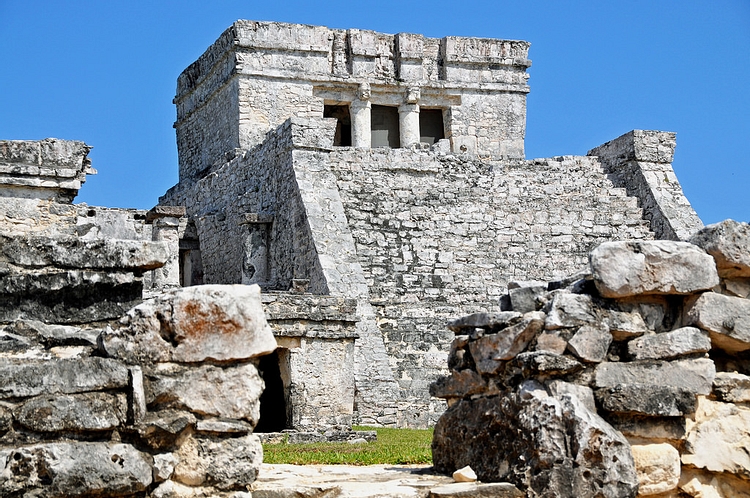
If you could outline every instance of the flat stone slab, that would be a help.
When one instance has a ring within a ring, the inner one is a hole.
[[[378,498],[382,497],[402,498],[522,497],[523,493],[509,483],[456,483],[451,477],[435,473],[429,465],[372,465],[368,466],[322,465],[301,466],[263,463],[261,467],[258,477],[251,487],[252,498],[316,498],[326,496],[335,496],[339,498]]]
[[[628,352],[635,360],[656,359],[669,359],[692,354],[708,352],[711,348],[711,341],[707,332],[694,327],[683,327],[671,332],[647,335],[634,339],[628,343]]]
[[[647,360],[623,363],[606,362],[598,365],[595,371],[595,385],[599,388],[617,387],[618,385],[635,384],[658,386],[669,386],[684,389],[693,393],[706,395],[710,393],[716,372],[713,361],[705,358],[668,361],[655,361]]]
[[[618,242],[604,242],[590,253],[590,264],[596,286],[602,296],[610,298],[626,297],[644,294],[672,294],[683,295],[709,289],[719,284],[719,277],[714,260],[711,256],[697,246],[686,242],[666,241]]]

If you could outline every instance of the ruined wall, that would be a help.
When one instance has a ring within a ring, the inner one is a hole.
[[[653,238],[647,223],[642,219],[638,201],[611,185],[596,158],[566,157],[529,161],[484,162],[465,157],[426,151],[336,149],[328,155],[326,164],[334,173],[369,291],[401,394],[400,423],[422,425],[433,423],[442,410],[442,405],[423,396],[429,385],[443,369],[451,335],[443,326],[446,320],[464,313],[499,310],[501,297],[510,281],[560,278],[586,267],[588,250],[605,240]]]
[[[747,442],[750,437],[750,403],[747,355],[750,350],[750,226],[729,220],[702,228],[687,241],[629,241],[604,243],[591,251],[589,273],[544,286],[540,282],[513,287],[509,293],[512,311],[468,315],[448,323],[455,335],[448,361],[451,373],[431,386],[431,394],[448,400],[449,407],[436,426],[433,447],[434,466],[447,474],[469,464],[483,482],[510,481],[531,496],[578,497],[601,496],[747,496],[749,492]]]

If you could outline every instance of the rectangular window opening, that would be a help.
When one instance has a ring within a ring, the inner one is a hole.
[[[443,115],[443,109],[427,109],[421,108],[419,115],[420,142],[432,145],[441,139],[445,138]]]
[[[399,117],[398,108],[389,106],[372,105],[371,110],[371,145],[373,148],[378,147],[385,147],[396,148],[400,147],[400,138]]]
[[[352,146],[351,121],[349,106],[345,105],[325,105],[324,107],[324,117],[329,118],[337,118],[337,123],[333,146]]]

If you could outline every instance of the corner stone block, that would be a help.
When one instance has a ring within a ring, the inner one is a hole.
[[[659,444],[633,445],[631,447],[639,483],[639,496],[648,496],[667,492],[676,489],[680,479],[681,468],[679,452],[672,446],[666,443]]]
[[[687,311],[687,319],[689,323],[708,331],[710,335],[713,347],[732,353],[750,350],[750,300],[711,292],[707,292],[701,295]]]
[[[738,222],[730,219],[715,224],[709,225],[700,230],[690,238],[690,242],[702,248],[715,259],[719,274],[723,278],[733,278],[750,277],[750,224],[742,222]]]
[[[0,496],[16,496],[16,491],[39,489],[41,494],[30,493],[23,496],[121,496],[143,492],[152,483],[152,469],[149,456],[137,450],[132,445],[95,442],[61,442],[33,445],[10,450],[0,450],[0,477]]]
[[[590,253],[590,266],[596,286],[602,296],[609,298],[618,298],[646,294],[671,294],[684,295],[710,289],[719,284],[719,278],[713,258],[695,245],[686,242],[662,241],[616,242],[604,242]]]
[[[270,353],[276,348],[276,342],[271,329],[266,320],[261,303],[260,288],[256,285],[204,285],[176,289],[165,293],[130,310],[124,320],[125,327],[102,335],[103,348],[109,355],[137,365],[148,361],[175,362],[229,361],[249,359]]]
[[[608,388],[635,384],[655,386],[669,386],[684,389],[693,393],[707,395],[711,392],[714,378],[716,374],[715,366],[712,360],[704,358],[670,361],[639,361],[623,363],[604,362],[597,366],[595,372],[595,387],[600,388]]]
[[[90,358],[49,360],[30,360],[7,362],[0,366],[0,398],[21,397],[28,397],[46,394],[70,394],[93,391],[126,388],[128,384],[128,371],[125,365],[115,360],[95,357]]]

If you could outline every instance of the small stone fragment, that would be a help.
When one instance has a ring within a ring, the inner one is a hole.
[[[584,367],[581,363],[570,357],[542,351],[520,353],[512,363],[519,368],[525,377],[531,377],[540,376],[544,377],[551,376],[562,376],[580,371]]]
[[[687,311],[687,317],[689,324],[694,325],[710,332],[712,346],[732,353],[750,350],[750,300],[711,292],[706,292],[701,295]]]
[[[561,335],[558,330],[553,331],[549,331],[539,334],[536,339],[536,344],[534,350],[539,351],[545,351],[557,354],[563,354],[567,347],[567,342]]]
[[[686,242],[658,240],[652,241],[606,242],[591,251],[589,261],[597,289],[604,297],[617,298],[645,294],[673,294],[682,295],[710,289],[719,284],[719,277],[712,257],[699,248]]]
[[[721,401],[733,403],[750,403],[750,376],[745,375],[734,372],[717,372],[713,385],[713,391],[716,397]]]
[[[603,324],[607,325],[614,340],[619,341],[626,340],[631,338],[640,336],[647,332],[648,328],[640,313],[634,312],[626,312],[614,310],[607,310],[602,322]]]
[[[739,297],[744,298],[750,298],[750,278],[744,278],[742,279],[727,279],[723,281],[724,287],[729,294]]]
[[[467,465],[453,472],[452,477],[457,482],[473,482],[477,481],[477,476],[475,472]]]
[[[564,395],[569,395],[576,396],[583,404],[587,408],[594,413],[597,411],[595,399],[593,390],[589,387],[564,381],[557,379],[545,383],[550,395],[559,398]]]
[[[244,437],[214,440],[196,436],[187,438],[176,453],[179,462],[175,467],[172,479],[180,483],[192,486],[208,485],[216,487],[221,490],[244,489],[255,481],[262,460],[263,450],[256,435],[248,435]]]
[[[175,467],[179,461],[172,453],[162,453],[160,454],[155,454],[153,457],[154,462],[153,467],[153,476],[154,482],[162,482],[167,480],[172,476]]]
[[[692,354],[708,352],[711,348],[711,341],[707,332],[694,327],[684,327],[671,332],[647,335],[634,339],[628,343],[628,354],[636,360],[653,359],[671,359]]]
[[[600,324],[595,325],[585,325],[581,326],[572,338],[568,342],[567,349],[571,351],[576,357],[585,362],[596,363],[603,361],[606,357],[609,346],[612,341],[612,337],[607,326]]]
[[[700,230],[690,238],[690,242],[702,248],[715,259],[719,275],[723,278],[750,277],[750,224],[729,219],[718,223],[709,225]]]
[[[458,318],[447,323],[448,329],[458,334],[463,334],[470,333],[476,328],[482,328],[491,331],[495,331],[516,323],[521,320],[522,313],[514,311],[507,311],[496,313],[476,313]]]
[[[680,479],[681,468],[679,452],[672,446],[666,443],[659,444],[632,445],[631,449],[639,482],[639,496],[648,496],[667,492],[676,489]]]

